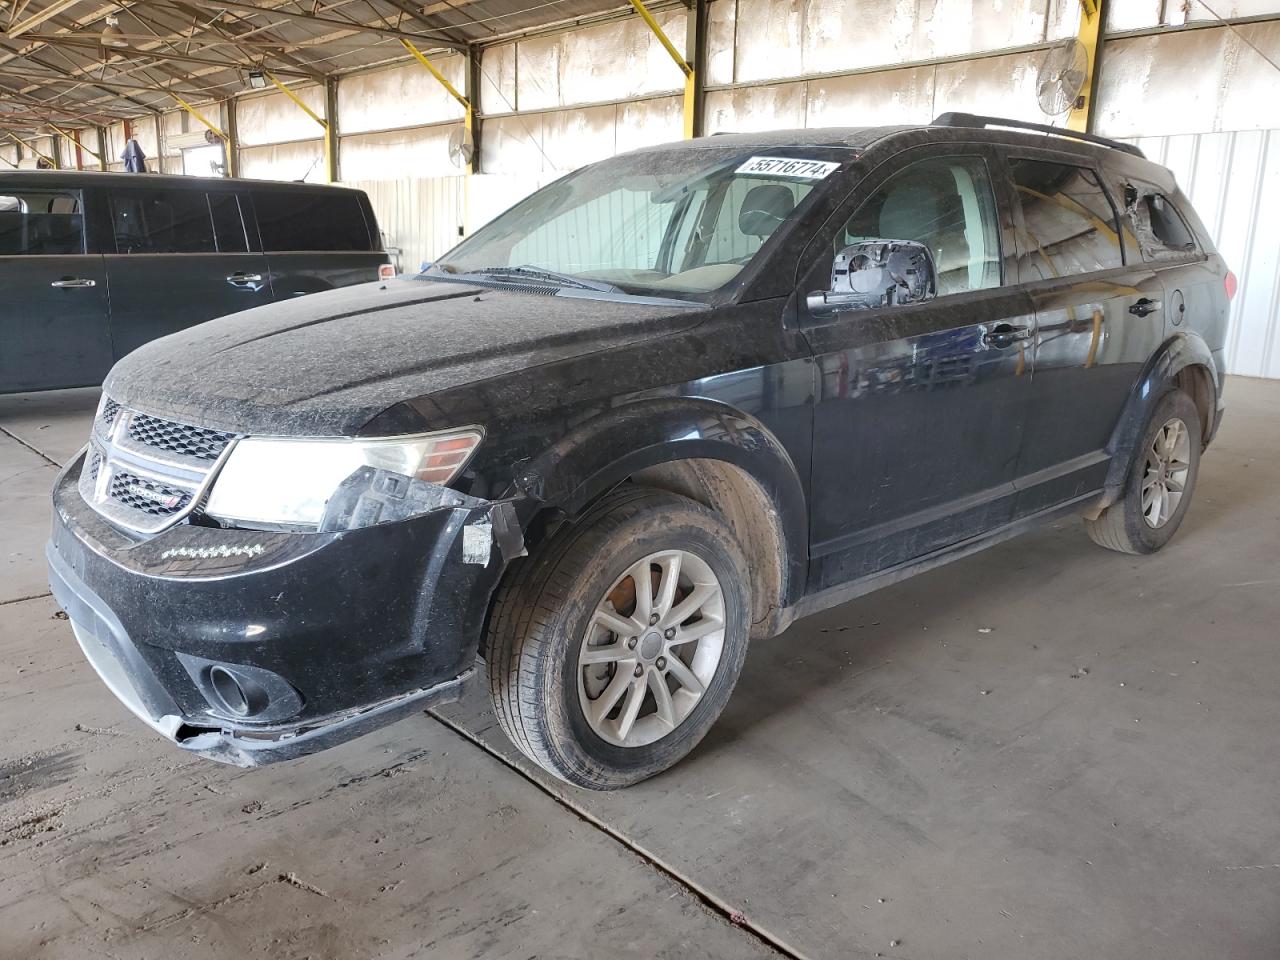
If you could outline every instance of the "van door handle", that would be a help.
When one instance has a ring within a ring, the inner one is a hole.
[[[92,288],[96,286],[96,281],[92,279],[69,277],[64,277],[50,283],[51,287],[61,289],[71,289]]]
[[[1000,323],[984,334],[982,339],[984,343],[999,348],[1009,347],[1016,342],[1029,339],[1031,334],[1030,327],[1023,325],[1016,325],[1009,323]]]
[[[237,272],[225,278],[228,283],[234,286],[242,287],[251,286],[255,284],[261,283],[263,278],[260,274],[246,274],[241,272]]]
[[[1161,309],[1162,305],[1161,301],[1147,298],[1144,297],[1138,300],[1128,308],[1130,314],[1140,317],[1144,317]]]

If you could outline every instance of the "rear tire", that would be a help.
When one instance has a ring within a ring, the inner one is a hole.
[[[1163,547],[1177,531],[1189,507],[1197,478],[1202,445],[1200,415],[1194,402],[1184,391],[1173,389],[1161,398],[1135,448],[1122,496],[1093,520],[1086,520],[1086,527],[1091,538],[1102,547],[1130,554],[1149,554]]]
[[[716,513],[683,496],[629,485],[604,497],[577,522],[558,531],[500,587],[490,624],[486,660],[490,691],[499,725],[529,759],[570,784],[602,790],[628,786],[669,768],[691,751],[721,713],[737,680],[746,651],[750,621],[749,577],[743,550],[725,521]]]

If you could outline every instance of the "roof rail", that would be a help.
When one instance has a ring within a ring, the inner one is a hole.
[[[997,127],[1029,130],[1087,142],[1111,148],[1145,159],[1145,155],[1140,148],[1134,145],[1084,132],[1037,123],[1004,118],[976,115],[958,112],[946,112],[934,119],[932,125],[937,126],[978,128]]]

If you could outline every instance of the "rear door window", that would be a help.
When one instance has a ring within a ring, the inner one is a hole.
[[[215,253],[218,249],[207,193],[195,190],[128,190],[112,190],[111,198],[112,220],[117,254]]]
[[[0,194],[0,256],[78,255],[84,253],[84,226],[81,199],[77,192],[21,191]]]
[[[368,251],[372,249],[369,230],[357,195],[350,193],[324,193],[305,191],[263,191],[254,191],[253,197],[263,249],[270,252],[347,251]]]
[[[1087,168],[1053,162],[1015,158],[1008,161],[1024,219],[1019,237],[1020,276],[1025,281],[1063,277],[1111,269],[1124,265],[1124,255],[1114,206],[1095,172]]]

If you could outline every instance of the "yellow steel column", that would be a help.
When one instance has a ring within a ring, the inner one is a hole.
[[[1087,51],[1086,79],[1080,96],[1068,115],[1067,125],[1069,129],[1084,132],[1090,129],[1092,120],[1094,101],[1097,87],[1099,56],[1101,49],[1106,9],[1105,0],[1078,0],[1080,7],[1080,18],[1078,38]]]
[[[336,181],[336,173],[333,162],[334,155],[333,150],[331,125],[322,117],[305,104],[288,86],[279,81],[273,73],[265,71],[267,78],[305,113],[323,128],[323,147],[327,180],[331,183]]]
[[[684,75],[684,133],[686,138],[692,138],[698,134],[697,76],[694,68],[678,50],[667,36],[642,0],[630,0],[631,4],[662,45]],[[688,16],[697,16],[696,12],[692,9]]]

